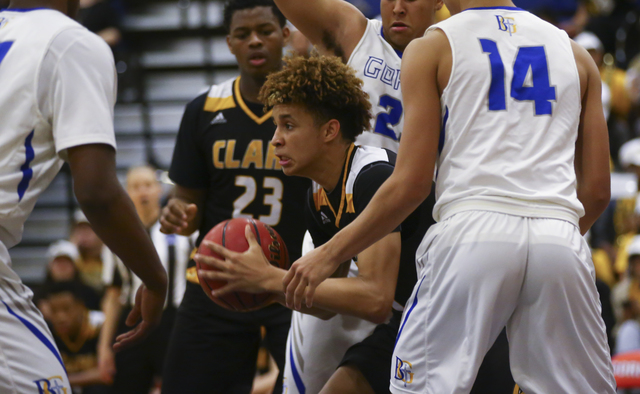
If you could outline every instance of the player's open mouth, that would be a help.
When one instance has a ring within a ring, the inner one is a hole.
[[[289,164],[290,164],[291,160],[290,158],[284,156],[276,155],[276,158],[277,156],[279,160],[279,164],[284,167],[285,166]]]
[[[249,57],[249,63],[254,66],[258,67],[263,65],[267,62],[267,58],[263,55],[261,54],[257,54]]]
[[[391,31],[396,32],[404,32],[404,31],[408,30],[408,26],[405,24],[401,22],[394,22],[391,26]]]

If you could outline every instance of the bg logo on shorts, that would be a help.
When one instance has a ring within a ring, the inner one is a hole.
[[[413,365],[409,362],[396,357],[396,372],[394,378],[403,382],[405,387],[413,381],[413,373],[411,369]]]
[[[67,388],[64,387],[64,383],[61,376],[55,376],[45,379],[36,380],[34,382],[38,388],[38,394],[72,394],[67,392]]]

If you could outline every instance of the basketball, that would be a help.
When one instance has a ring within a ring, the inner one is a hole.
[[[289,269],[290,263],[287,248],[280,235],[271,227],[257,220],[244,218],[234,218],[220,223],[211,229],[203,239],[219,244],[232,251],[243,252],[250,248],[245,236],[245,228],[247,224],[251,225],[252,231],[271,265],[285,269]],[[206,279],[199,276],[199,282],[205,293],[217,304],[227,309],[235,311],[249,311],[258,309],[271,303],[276,295],[268,293],[255,294],[244,292],[233,292],[219,297],[213,296],[211,292],[224,286],[228,282],[219,280]],[[198,250],[199,254],[223,259],[202,244]],[[203,264],[196,263],[198,270],[216,270],[216,268]]]

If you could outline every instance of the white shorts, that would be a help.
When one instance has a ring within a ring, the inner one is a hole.
[[[9,267],[9,256],[5,247],[0,243],[0,306],[0,394],[11,394],[43,393],[52,394],[71,394],[71,390],[66,372],[60,355],[50,332],[40,312],[31,300],[33,293],[25,286],[21,282]]]
[[[336,370],[347,350],[353,345],[360,342],[370,335],[376,326],[375,324],[356,317],[341,315],[337,315],[328,320],[323,320],[310,315],[294,311],[292,315],[292,322],[287,341],[286,356],[286,362],[284,374],[283,394],[317,394],[323,387]],[[303,254],[314,248],[310,237],[305,236]],[[350,269],[349,276],[357,276],[358,272],[356,264],[352,262]]]
[[[595,274],[589,248],[575,225],[562,220],[529,218],[484,211],[460,212],[430,228],[417,253],[419,278],[404,313],[393,356],[390,388],[392,393],[427,393],[448,394],[469,393],[483,358],[505,324],[510,345],[510,363],[514,379],[526,394],[576,393],[585,394],[614,394],[616,385],[613,374],[599,299],[595,284]]]

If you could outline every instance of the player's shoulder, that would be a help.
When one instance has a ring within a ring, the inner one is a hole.
[[[357,187],[357,185],[371,178],[376,178],[392,172],[395,164],[396,154],[386,149],[369,146],[357,146],[351,164],[348,178],[346,182],[346,187],[347,193],[352,193]]]
[[[232,78],[221,83],[213,85],[209,90],[206,95],[205,101],[203,109],[207,112],[217,112],[236,107],[236,103],[233,96],[234,94],[234,85],[237,78]]]

